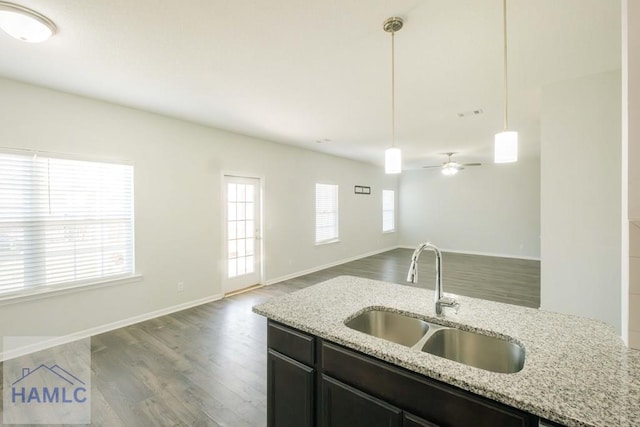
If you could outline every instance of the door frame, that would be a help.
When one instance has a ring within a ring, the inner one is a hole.
[[[231,293],[243,289],[231,290],[227,290],[228,278],[228,263],[227,242],[228,237],[227,218],[228,214],[227,205],[227,193],[226,178],[253,179],[258,180],[259,196],[257,201],[258,207],[259,220],[257,223],[259,230],[259,235],[255,243],[257,248],[260,252],[260,262],[256,271],[258,278],[257,285],[264,285],[265,236],[264,229],[264,197],[265,177],[261,175],[252,173],[223,170],[220,175],[220,187],[221,191],[220,198],[222,210],[221,221],[222,232],[221,247],[221,258],[219,264],[222,294]]]

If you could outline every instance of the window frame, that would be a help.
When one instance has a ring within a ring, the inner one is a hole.
[[[330,183],[315,183],[315,245],[322,245],[340,242],[339,223],[340,225],[339,216],[339,185]],[[335,191],[333,205],[335,205],[335,209],[324,211],[319,211],[319,190],[322,188],[332,188],[332,191]],[[318,239],[319,235],[318,232],[319,228],[329,228],[326,226],[322,226],[319,224],[323,215],[326,216],[332,216],[336,219],[330,226],[334,232],[328,238]]]
[[[134,171],[133,162],[108,160],[57,153],[37,152],[31,150],[0,148],[0,158],[3,164],[15,167],[10,174],[18,174],[14,184],[0,182],[0,190],[8,202],[3,209],[5,220],[0,222],[0,232],[18,237],[17,264],[11,268],[21,270],[23,275],[12,282],[7,278],[4,286],[0,288],[0,303],[21,299],[41,298],[46,295],[65,293],[142,280],[142,275],[135,273],[135,224]],[[121,268],[109,268],[104,265],[104,260],[114,249],[113,243],[103,240],[112,233],[89,235],[89,240],[84,239],[87,227],[96,226],[102,229],[110,224],[122,224],[116,231],[121,234],[116,247],[119,254],[124,254]],[[48,268],[63,266],[72,278],[51,278],[48,273],[41,275],[47,265],[42,260],[59,258],[48,265]],[[46,198],[41,195],[32,196],[44,185],[49,195],[47,215],[31,211],[30,204],[41,203]],[[63,174],[78,175],[72,180],[63,175],[56,181],[55,174],[45,178],[38,178],[38,174],[42,169],[43,159],[48,167]],[[73,250],[74,256],[64,254],[69,250],[56,247],[51,232],[59,240],[63,235],[67,246],[80,248]],[[87,262],[75,254],[83,254],[98,258],[84,274],[75,272],[84,268]],[[24,266],[34,248],[44,253],[36,257],[31,269]],[[93,185],[78,190],[78,183],[88,176],[97,180]],[[119,196],[116,205],[104,204],[104,200],[109,200],[115,193]],[[52,194],[65,194],[64,202],[51,201]],[[95,247],[91,252],[81,248],[87,241]],[[118,185],[109,187],[107,183],[114,177],[119,178]],[[26,276],[36,274],[31,284],[26,283]],[[83,237],[78,238],[76,228],[83,229]],[[122,214],[114,214],[113,208],[123,209]],[[32,228],[35,224],[36,232],[26,233],[26,229]],[[101,202],[86,202],[92,198]],[[68,230],[62,235],[59,230]],[[30,240],[27,234],[35,235]],[[17,199],[19,208],[15,207]],[[93,210],[86,211],[87,206]]]
[[[395,190],[382,190],[382,233],[392,233],[396,232],[396,209]],[[392,197],[392,202],[391,209],[386,209],[386,204],[385,195],[390,193]],[[386,223],[385,219],[386,215],[384,214],[391,215],[392,224],[392,228],[388,229],[385,229],[385,225]]]

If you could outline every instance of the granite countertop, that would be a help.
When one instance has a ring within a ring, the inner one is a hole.
[[[429,290],[349,276],[343,276],[270,300],[253,308],[254,312],[279,322],[427,376],[520,409],[549,420],[572,426],[640,426],[640,351],[627,349],[612,327],[602,322],[578,317],[461,296],[459,313],[447,309],[444,317],[436,317],[433,304],[434,292]],[[438,357],[353,330],[344,325],[344,321],[372,307],[405,313],[435,323],[502,337],[523,345],[526,353],[525,366],[519,373],[507,374],[490,372]]]

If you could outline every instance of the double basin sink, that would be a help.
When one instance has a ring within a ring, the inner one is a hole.
[[[525,360],[525,351],[523,347],[515,343],[499,338],[454,328],[439,325],[395,312],[376,309],[366,311],[345,323],[346,326],[357,331],[406,346],[420,351],[485,370],[500,373],[513,373],[518,372],[523,368]]]

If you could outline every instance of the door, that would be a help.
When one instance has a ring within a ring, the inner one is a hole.
[[[225,267],[224,293],[229,293],[258,284],[261,280],[261,255],[260,232],[261,217],[260,196],[260,180],[256,178],[251,178],[232,176],[225,176],[224,183],[225,211],[225,224],[224,228],[225,242],[225,252],[226,258]]]

